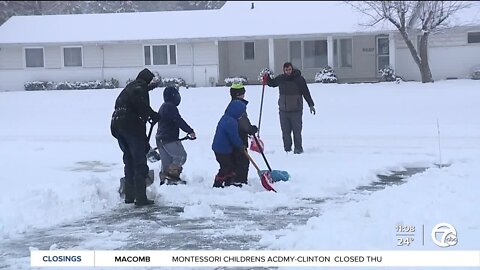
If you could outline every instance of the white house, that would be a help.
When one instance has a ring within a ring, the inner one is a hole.
[[[0,27],[0,90],[23,90],[26,82],[38,80],[43,81],[84,81],[116,78],[123,87],[127,80],[135,77],[139,70],[145,67],[157,72],[163,77],[182,77],[187,83],[202,86],[222,84],[227,77],[246,76],[250,83],[256,83],[257,76],[264,67],[268,67],[278,75],[284,62],[289,61],[301,70],[307,80],[312,81],[316,72],[328,64],[334,68],[340,81],[370,81],[379,79],[378,69],[386,65],[392,66],[397,74],[408,80],[420,80],[420,74],[406,46],[392,25],[385,23],[374,27],[363,27],[358,24],[365,21],[365,17],[343,2],[303,2],[299,1],[281,2],[240,2],[228,2],[222,9],[215,10],[66,15],[30,16],[14,16]],[[458,27],[431,36],[429,46],[430,65],[435,80],[450,78],[467,78],[474,66],[480,65],[480,9],[475,7],[450,20]]]

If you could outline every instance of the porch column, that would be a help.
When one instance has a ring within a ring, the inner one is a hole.
[[[396,65],[395,61],[396,57],[395,56],[396,49],[395,48],[395,38],[394,33],[390,33],[389,36],[389,58],[390,68],[391,66],[396,73]]]
[[[334,51],[333,40],[333,36],[327,36],[327,62],[328,66],[332,67],[333,69],[334,65]]]
[[[268,41],[268,47],[269,65],[269,69],[273,72],[275,73],[275,67],[274,50],[274,42],[273,38],[269,38]]]

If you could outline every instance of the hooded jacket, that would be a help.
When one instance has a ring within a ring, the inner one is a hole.
[[[239,135],[246,149],[248,146],[248,135],[254,135],[257,130],[252,125],[250,121],[246,112],[242,114],[238,120],[238,127]],[[239,98],[232,98],[232,102],[236,100],[243,102],[246,106],[247,106],[249,102],[247,100]]]
[[[239,135],[238,128],[238,120],[246,111],[246,105],[242,101],[238,100],[232,100],[227,107],[225,112],[219,121],[217,126],[212,145],[212,149],[215,153],[224,154],[231,154],[235,150],[243,150],[243,143]]]
[[[177,107],[181,101],[181,97],[178,90],[173,87],[166,87],[163,94],[164,98],[164,102],[159,109],[158,114],[159,119],[157,133],[155,138],[164,144],[179,140],[179,129],[181,129],[188,134],[195,132],[185,121],[181,116]]]
[[[303,110],[303,102],[302,95],[310,107],[314,105],[311,95],[305,80],[298,69],[294,69],[290,75],[282,74],[279,75],[273,79],[268,78],[267,84],[271,87],[275,87],[279,86],[279,96],[278,103],[280,111],[290,112]]]
[[[128,130],[132,133],[145,136],[146,130],[145,124],[150,117],[155,121],[157,120],[157,114],[150,106],[149,94],[148,91],[154,89],[148,85],[154,77],[153,73],[147,69],[143,69],[138,75],[136,79],[128,84],[121,92],[117,98],[115,104],[115,109],[111,121],[111,131],[113,136],[116,137],[116,133],[119,129]]]

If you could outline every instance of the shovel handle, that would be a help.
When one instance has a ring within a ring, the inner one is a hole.
[[[150,127],[149,132],[147,138],[148,141],[150,141],[151,136],[153,129],[153,127],[156,125],[151,123],[150,122]]]
[[[255,141],[259,146],[260,150],[260,152],[270,172],[272,171],[272,170],[268,162],[264,153],[264,152],[263,148],[259,142],[258,138],[253,133],[253,137]]]
[[[256,169],[258,174],[259,172],[260,174],[260,170],[258,166],[251,157],[248,153],[248,152],[246,149],[244,152],[247,157]]]

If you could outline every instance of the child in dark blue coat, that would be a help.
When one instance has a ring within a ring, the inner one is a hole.
[[[187,158],[187,154],[179,138],[179,133],[180,129],[187,133],[190,139],[195,139],[196,135],[194,131],[181,116],[177,107],[181,101],[181,97],[178,90],[174,87],[169,86],[164,89],[163,96],[165,101],[161,106],[158,113],[158,127],[156,137],[156,142],[161,158],[162,163],[160,175],[161,184],[165,183],[170,184],[184,184],[187,183],[179,178]]]
[[[232,153],[242,154],[243,156],[244,146],[242,140],[239,135],[238,128],[238,120],[242,115],[246,113],[246,104],[238,100],[234,100],[229,103],[224,114],[219,121],[216,130],[212,145],[212,149],[215,153],[216,159],[220,166],[220,168],[215,178],[213,187],[222,187],[231,185],[235,178],[235,162],[232,157]]]

